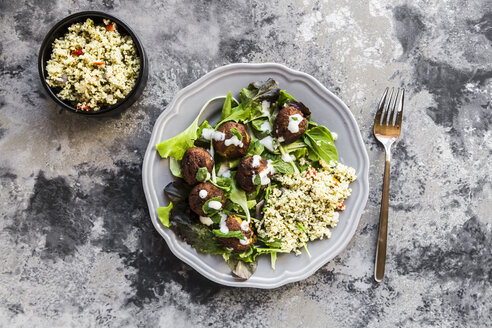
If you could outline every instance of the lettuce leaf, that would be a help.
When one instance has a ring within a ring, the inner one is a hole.
[[[231,189],[229,197],[230,200],[241,207],[247,217],[247,220],[249,223],[251,218],[250,213],[248,207],[248,202],[247,197],[245,191],[240,188],[237,186],[235,177],[234,175],[231,179]]]
[[[156,148],[162,158],[173,157],[177,160],[181,160],[186,150],[194,145],[194,141],[198,138],[198,125],[199,119],[204,110],[208,107],[209,104],[218,99],[222,99],[226,98],[222,96],[210,99],[201,109],[199,113],[195,119],[189,127],[179,134],[169,139],[163,141],[156,145]]]
[[[170,225],[169,216],[170,218],[170,213],[173,207],[173,203],[171,201],[170,204],[166,207],[158,207],[157,209],[157,213],[159,218],[161,222],[165,227],[169,227]]]

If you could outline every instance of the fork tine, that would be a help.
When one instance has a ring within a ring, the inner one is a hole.
[[[392,87],[391,90],[390,95],[388,100],[384,105],[384,107],[381,118],[380,119],[380,124],[382,125],[385,120],[386,122],[387,118],[387,114],[389,110],[392,100],[394,92],[394,87]]]
[[[387,86],[381,97],[377,107],[377,111],[375,119],[375,122],[380,121],[381,119],[382,114],[385,101],[389,89]]]
[[[395,119],[398,112],[396,109],[397,108],[397,104],[400,92],[400,88],[397,88],[397,92],[394,98],[394,100],[392,104],[390,104],[390,108],[388,112],[386,124],[389,125],[394,125],[395,123]]]
[[[401,125],[402,120],[404,103],[404,98],[405,90],[403,87],[401,90],[400,96],[398,100],[398,105],[399,103],[398,109],[398,113],[395,125],[397,126],[395,127],[400,127]]]

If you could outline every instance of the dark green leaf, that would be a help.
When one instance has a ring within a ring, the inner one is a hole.
[[[214,254],[223,254],[227,252],[221,243],[216,238],[210,229],[199,222],[197,215],[193,213],[186,202],[181,202],[177,203],[174,203],[170,215],[170,228],[185,242],[199,251]]]
[[[216,237],[225,238],[236,238],[241,240],[245,240],[246,238],[242,232],[240,231],[229,231],[228,233],[224,233],[222,232],[218,229],[214,229],[213,232]]]
[[[291,174],[295,173],[295,171],[291,162],[286,162],[282,160],[277,160],[279,161],[272,162],[272,165],[276,171],[282,174]]]
[[[276,102],[276,106],[279,108],[283,108],[286,103],[290,100],[296,101],[295,99],[284,90],[280,90],[278,98]]]
[[[314,153],[328,165],[331,161],[338,162],[338,155],[331,132],[325,127],[321,126],[316,126],[306,131],[304,139],[305,142]]]
[[[264,150],[264,146],[258,141],[260,140],[255,139],[254,141],[250,142],[250,144],[246,156],[260,155],[262,154]]]
[[[216,201],[221,202],[222,198],[221,196],[217,196],[207,200],[202,207],[203,212],[207,215],[211,215],[216,213],[221,209],[214,209],[209,207],[209,203],[213,201]]]

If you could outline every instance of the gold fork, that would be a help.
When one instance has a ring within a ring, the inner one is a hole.
[[[397,88],[396,95],[393,87],[388,95],[389,88],[386,88],[379,102],[374,124],[374,133],[375,137],[384,147],[386,155],[382,196],[381,202],[379,226],[375,262],[375,271],[374,275],[377,282],[381,282],[384,276],[387,240],[388,220],[389,192],[390,173],[391,147],[400,135],[403,111],[404,97],[404,89]]]

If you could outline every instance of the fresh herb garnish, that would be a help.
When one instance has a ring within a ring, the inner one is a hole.
[[[243,138],[242,134],[240,133],[236,127],[234,127],[230,130],[231,132],[234,136],[235,136],[241,141]]]
[[[221,196],[217,196],[210,199],[209,199],[203,204],[202,209],[205,214],[209,216],[214,214],[218,212],[220,209],[221,208],[217,209],[212,208],[209,206],[210,202],[214,201],[221,202],[222,198]]]
[[[169,227],[170,226],[170,222],[169,219],[170,213],[173,207],[173,203],[171,201],[170,204],[166,207],[158,207],[157,210],[158,216],[161,222],[165,227]]]
[[[200,167],[197,171],[196,175],[195,177],[197,181],[202,182],[206,180],[208,176],[209,173],[207,168],[205,167]]]

